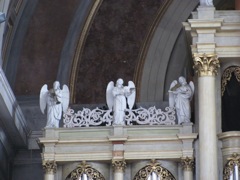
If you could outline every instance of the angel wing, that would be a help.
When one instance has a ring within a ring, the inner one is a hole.
[[[63,112],[65,113],[67,111],[69,104],[69,96],[70,92],[69,94],[69,89],[67,85],[64,84],[63,86],[62,93],[62,102]]]
[[[177,80],[175,80],[171,83],[170,88],[170,90],[175,90],[176,85],[178,84]]]
[[[128,87],[130,91],[130,95],[128,96],[127,97],[127,102],[130,110],[131,109],[132,109],[134,105],[136,96],[136,91],[135,84],[131,81],[128,82]]]
[[[172,91],[175,91],[178,85],[178,84],[177,80],[175,80],[170,84],[169,95],[169,107],[174,107],[175,105],[175,97]]]
[[[108,83],[106,91],[106,97],[107,105],[110,110],[112,110],[114,103],[114,98],[112,93],[114,86],[114,82],[112,81]]]
[[[191,86],[192,94],[191,99],[192,99],[195,89],[194,83],[191,81],[189,83],[190,88]]]
[[[48,88],[47,84],[46,84],[44,85],[43,85],[40,91],[39,102],[41,111],[44,115],[46,107],[47,103]]]

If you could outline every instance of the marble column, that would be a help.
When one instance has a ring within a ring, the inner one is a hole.
[[[215,77],[220,66],[218,58],[215,54],[194,54],[194,68],[198,77],[198,90],[199,112],[199,157],[200,167],[199,171],[201,180],[205,179],[218,180],[218,174],[217,151],[217,146],[216,123],[216,100]]]
[[[57,165],[55,161],[43,161],[43,168],[45,171],[44,180],[54,180],[54,176],[56,172],[57,168]]]
[[[183,167],[184,180],[193,180],[193,174],[194,162],[194,158],[184,157],[185,158],[181,158],[181,163]]]
[[[114,180],[124,180],[124,171],[126,166],[126,162],[123,160],[113,160],[112,163],[112,165],[114,169],[113,168],[114,172]]]

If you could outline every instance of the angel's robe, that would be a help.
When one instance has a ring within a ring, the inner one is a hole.
[[[62,93],[60,89],[59,90],[55,90],[55,92],[53,89],[49,90],[47,100],[47,121],[46,128],[58,128],[59,126],[59,121],[61,120],[62,114],[62,105],[61,103]]]
[[[113,114],[114,118],[114,123],[112,124],[119,125],[123,125],[126,123],[124,122],[125,116],[125,110],[127,105],[126,102],[126,93],[127,93],[124,87],[114,87],[112,92],[114,97],[114,103],[113,107],[114,115]]]
[[[176,89],[175,93],[176,95],[175,101],[175,105],[177,113],[177,117],[178,117],[179,124],[185,122],[190,122],[191,115],[190,102],[190,98],[191,98],[193,93],[190,86],[187,84],[185,84]]]

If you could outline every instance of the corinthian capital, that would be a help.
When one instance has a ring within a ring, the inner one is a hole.
[[[126,162],[123,160],[113,160],[112,163],[113,168],[114,166],[114,171],[122,171],[120,172],[124,171],[124,170],[126,166]]]
[[[44,170],[45,170],[46,173],[56,173],[57,167],[57,165],[55,161],[43,161],[42,165]]]
[[[199,76],[213,76],[217,75],[217,71],[220,66],[219,61],[216,54],[207,54],[203,53],[205,54],[193,54],[194,61],[194,65],[193,67],[198,75]]]
[[[184,169],[184,170],[188,171],[192,171],[192,170],[194,167],[194,158],[184,157],[185,158],[181,158],[181,163]]]

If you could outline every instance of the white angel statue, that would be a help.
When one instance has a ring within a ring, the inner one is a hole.
[[[171,107],[175,107],[176,109],[177,114],[178,124],[181,124],[186,122],[190,122],[191,115],[191,111],[190,102],[193,96],[194,90],[194,85],[192,81],[188,84],[187,83],[185,78],[181,76],[177,83],[177,80],[175,80],[171,83],[169,93],[169,106]]]
[[[67,86],[65,85],[63,85],[63,89],[61,91],[60,87],[60,83],[57,81],[56,80],[53,84],[53,88],[49,90],[47,84],[43,85],[40,91],[40,101],[39,99],[40,104],[40,108],[42,113],[45,114],[45,110],[47,106],[47,123],[45,128],[58,128],[59,126],[59,121],[61,120],[62,116],[62,112],[66,112],[68,108],[69,102],[69,90]]]
[[[136,95],[134,82],[130,81],[128,82],[128,86],[123,86],[124,81],[122,79],[118,79],[116,83],[116,85],[114,88],[114,83],[113,81],[109,82],[106,91],[106,97],[108,108],[111,110],[113,110],[113,125],[125,125],[125,111],[128,104],[128,108],[131,110],[134,104]]]

